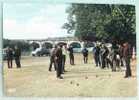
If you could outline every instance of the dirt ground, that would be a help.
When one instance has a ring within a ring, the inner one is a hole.
[[[130,78],[124,78],[125,70],[117,72],[111,72],[111,69],[102,69],[95,67],[95,64],[94,64],[92,55],[89,56],[89,60],[88,64],[84,64],[82,59],[82,55],[80,54],[76,54],[75,57],[75,65],[73,66],[72,67],[69,63],[69,58],[67,57],[66,67],[67,72],[63,75],[64,79],[62,80],[56,78],[56,73],[53,68],[52,72],[48,72],[49,62],[49,57],[33,57],[27,56],[29,57],[22,57],[21,61],[22,65],[22,69],[17,69],[15,66],[15,62],[14,64],[14,68],[12,69],[8,69],[7,66],[6,62],[4,62],[4,73],[3,71],[4,77],[4,94],[7,96],[20,96],[18,97],[27,96],[31,96],[35,97],[39,96],[44,97],[42,96],[53,97],[75,97],[81,96],[86,97],[90,97],[115,96],[136,96],[137,94],[137,87],[136,66],[136,61],[132,61],[131,65],[132,67],[132,72],[133,76]]]

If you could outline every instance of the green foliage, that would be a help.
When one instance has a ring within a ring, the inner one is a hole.
[[[15,48],[13,47],[17,46],[23,51],[29,51],[30,50],[30,46],[29,43],[25,42],[27,41],[14,40],[3,39],[3,48],[6,48],[8,46],[12,48]]]
[[[75,32],[75,36],[82,40],[91,40],[89,39],[91,36],[93,41],[94,39],[92,38],[98,39],[102,39],[104,40],[109,39],[107,40],[113,39],[117,39],[117,41],[129,40],[128,39],[127,37],[129,37],[133,35],[135,35],[135,7],[130,5],[113,5],[91,4],[73,4],[65,11],[69,14],[68,18],[68,22],[63,25],[63,28],[67,29],[68,33],[70,33]]]

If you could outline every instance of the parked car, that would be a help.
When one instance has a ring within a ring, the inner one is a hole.
[[[50,54],[50,49],[42,48],[41,50],[37,52],[37,55],[40,56],[49,56]]]
[[[92,51],[94,47],[89,47],[87,48],[88,52],[92,52]]]
[[[82,48],[73,48],[73,52],[75,53],[79,53],[82,52]]]
[[[33,56],[37,56],[37,52],[41,51],[41,48],[36,48],[35,50],[31,52],[32,57]]]
[[[31,54],[33,55],[31,56],[45,56],[43,55],[48,56],[50,55],[50,49],[42,48],[37,48],[34,52],[33,50]]]

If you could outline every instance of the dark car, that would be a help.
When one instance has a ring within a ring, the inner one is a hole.
[[[50,54],[50,49],[42,48],[41,50],[37,52],[37,56],[49,56]]]

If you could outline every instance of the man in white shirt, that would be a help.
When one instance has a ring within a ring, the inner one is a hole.
[[[65,65],[67,52],[67,46],[65,45],[63,45],[62,49],[62,53],[63,57],[61,58],[63,58],[62,63],[62,71],[63,73],[66,72],[65,69]]]

